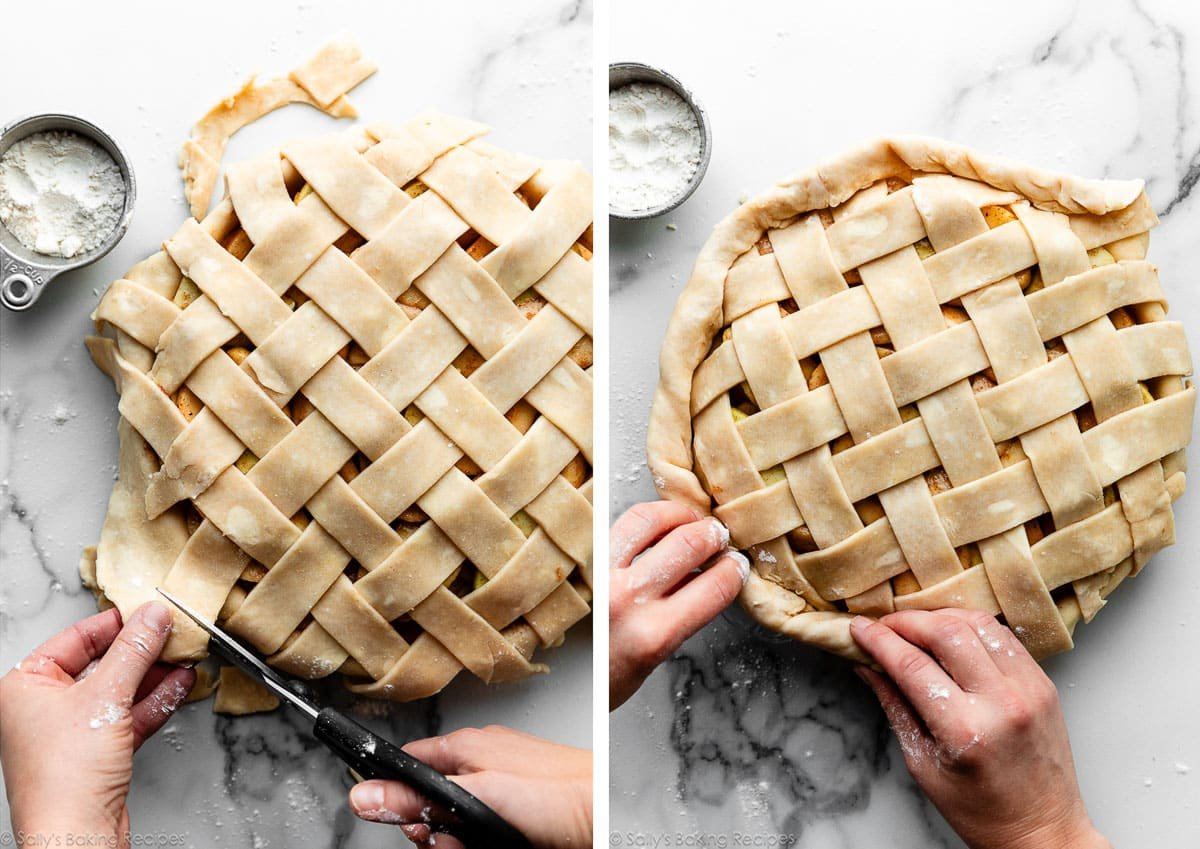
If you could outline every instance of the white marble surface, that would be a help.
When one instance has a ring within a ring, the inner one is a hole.
[[[675,214],[646,224],[613,223],[611,257],[613,515],[653,493],[644,468],[644,424],[656,379],[658,346],[669,312],[710,229],[741,197],[866,138],[890,132],[923,132],[1078,174],[1144,178],[1163,221],[1152,237],[1151,253],[1172,302],[1172,316],[1187,321],[1192,350],[1200,352],[1200,290],[1196,285],[1200,228],[1200,6],[1193,3],[1150,2],[858,3],[822,4],[780,3],[694,4],[615,0],[611,55],[660,65],[691,87],[710,113],[714,143],[711,167],[699,191]],[[793,843],[741,843],[827,849],[889,845],[898,849],[962,845],[917,792],[867,692],[842,663],[767,635],[734,610],[692,640],[612,720],[611,846],[650,845],[659,837],[691,836],[691,845],[737,845],[733,837],[793,835]],[[1195,847],[1200,844],[1200,681],[1195,674],[1200,628],[1196,615],[1200,586],[1200,495],[1190,491],[1177,506],[1179,543],[1119,591],[1094,623],[1077,633],[1077,650],[1047,664],[1061,692],[1086,801],[1095,820],[1117,846]]]
[[[99,264],[58,279],[30,313],[0,316],[0,666],[6,670],[43,638],[95,610],[91,595],[80,589],[76,568],[81,548],[96,541],[116,466],[115,392],[83,350],[89,315],[106,284],[160,244],[187,217],[174,159],[194,120],[256,71],[268,76],[291,69],[338,31],[352,34],[381,69],[350,96],[365,119],[403,120],[426,105],[493,124],[493,142],[527,154],[590,160],[592,121],[590,109],[592,10],[589,0],[541,0],[513,8],[485,2],[400,3],[350,2],[251,3],[222,0],[186,10],[154,2],[111,4],[39,2],[6,4],[0,15],[6,73],[0,92],[0,123],[18,115],[62,109],[79,113],[108,130],[127,149],[140,184],[133,226],[117,249]],[[215,718],[206,702],[187,707],[138,756],[130,805],[136,831],[183,838],[183,846],[393,846],[405,842],[395,828],[359,823],[343,804],[349,780],[339,763],[302,733],[294,717]],[[488,688],[463,676],[435,700],[397,707],[375,724],[400,741],[462,726],[499,722],[571,744],[591,746],[591,642],[589,620],[570,633],[565,647],[541,655],[556,671],[510,687]],[[226,155],[244,159],[296,135],[326,132],[335,122],[302,105],[276,112],[234,138]]]

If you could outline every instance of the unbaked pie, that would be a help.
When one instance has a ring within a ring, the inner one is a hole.
[[[227,197],[200,221],[190,219],[153,255],[111,285],[93,317],[108,334],[87,339],[92,356],[119,389],[120,466],[99,545],[84,561],[85,577],[126,614],[163,586],[256,648],[285,672],[312,680],[340,672],[356,694],[405,701],[438,692],[464,668],[488,682],[515,680],[545,668],[531,661],[534,649],[558,644],[567,628],[588,614],[591,592],[591,179],[578,164],[516,156],[482,141],[485,125],[428,112],[400,126],[374,124],[283,145],[279,151],[226,167]],[[165,659],[187,663],[205,655],[205,634],[178,615]]]
[[[772,629],[861,660],[847,626],[852,614],[879,616],[898,609],[977,608],[1002,616],[1036,658],[1069,649],[1077,622],[1090,621],[1113,590],[1174,539],[1172,500],[1181,495],[1195,396],[1184,329],[1170,320],[1155,267],[1146,261],[1149,229],[1158,221],[1138,181],[1094,181],[1047,173],[935,140],[907,137],[873,143],[780,184],[741,206],[716,227],[674,312],[662,349],[661,377],[649,427],[648,458],[660,494],[711,511],[729,527],[733,544],[750,552],[753,571],[741,599],[752,616]]]

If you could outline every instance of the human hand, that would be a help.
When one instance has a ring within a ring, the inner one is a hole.
[[[948,609],[934,612],[910,610],[887,615],[877,622],[860,616],[851,621],[851,632],[860,647],[884,669],[886,676],[865,667],[856,670],[875,693],[900,744],[909,771],[938,810],[972,849],[1096,849],[1112,847],[1092,826],[1080,796],[1070,746],[1055,687],[1011,631],[989,615],[976,611]]]
[[[446,735],[415,741],[403,746],[404,750],[438,770],[485,803],[526,836],[539,849],[590,847],[592,840],[592,753],[541,739],[505,727],[491,726],[482,729],[466,728]],[[454,849],[463,845],[454,838],[432,832],[429,824],[446,822],[446,814],[433,807],[407,785],[393,781],[371,780],[356,785],[350,792],[350,806],[359,817],[369,821],[400,825],[406,836],[418,845]]]
[[[676,502],[660,501],[635,505],[620,517],[610,530],[610,710],[620,706],[637,690],[648,675],[690,637],[727,607],[736,597],[749,576],[749,561],[740,551],[728,550],[729,532],[716,518],[705,518],[690,508]],[[692,574],[716,556],[711,566],[700,574]]]
[[[0,680],[0,712],[5,717],[0,732],[0,754],[11,810],[13,830],[29,841],[36,834],[48,845],[128,846],[130,826],[126,798],[132,774],[132,754],[169,719],[195,683],[194,671],[156,662],[171,628],[171,614],[163,604],[149,603],[136,610],[124,627],[115,608],[84,620],[50,638]]]

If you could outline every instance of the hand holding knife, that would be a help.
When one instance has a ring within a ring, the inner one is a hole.
[[[212,649],[312,721],[313,735],[349,766],[362,779],[383,779],[403,782],[450,814],[455,821],[445,824],[429,824],[432,830],[451,834],[468,846],[487,846],[532,849],[528,840],[491,808],[441,773],[333,708],[321,708],[301,693],[299,686],[268,666],[253,653],[216,625],[206,621],[183,602],[160,588],[158,592],[210,635]]]

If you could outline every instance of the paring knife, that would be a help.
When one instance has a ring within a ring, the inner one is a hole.
[[[212,648],[221,656],[258,681],[285,702],[313,721],[313,735],[364,779],[383,779],[400,781],[451,814],[456,820],[447,824],[427,823],[431,830],[453,835],[469,847],[486,846],[533,849],[527,838],[486,804],[436,770],[333,708],[320,708],[302,693],[300,685],[269,667],[248,649],[219,627],[206,621],[184,603],[159,587],[159,593],[210,635]]]

